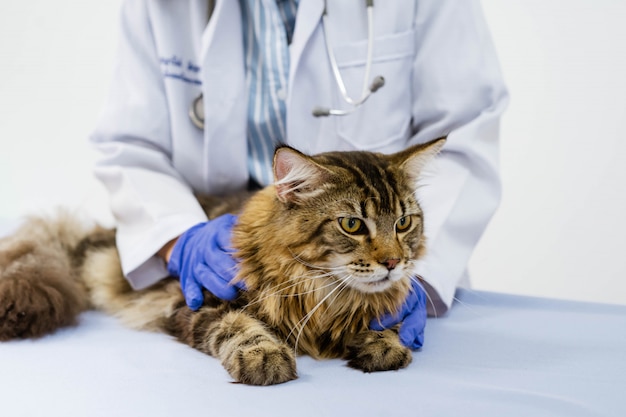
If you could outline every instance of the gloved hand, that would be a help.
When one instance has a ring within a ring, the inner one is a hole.
[[[230,240],[233,227],[237,219],[235,215],[226,214],[209,221],[198,224],[189,229],[179,237],[172,250],[167,267],[169,273],[173,276],[179,277],[181,286],[187,305],[193,310],[199,309],[204,300],[202,289],[205,288],[218,297],[224,300],[232,300],[238,295],[238,289],[245,289],[243,282],[232,284],[231,280],[235,277],[237,265],[230,248]]]
[[[427,312],[426,302],[427,298],[425,290],[416,277],[412,281],[412,288],[400,310],[397,314],[393,314],[389,313],[382,317],[373,319],[370,323],[370,329],[379,331],[390,328],[401,322],[399,333],[399,337],[402,344],[411,349],[417,349],[422,347],[424,339],[424,329],[426,324]]]

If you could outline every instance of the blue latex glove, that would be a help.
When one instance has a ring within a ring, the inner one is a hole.
[[[426,302],[427,298],[425,290],[416,278],[412,280],[412,288],[398,314],[387,314],[380,318],[373,319],[370,323],[370,329],[379,331],[390,328],[401,322],[399,337],[402,344],[411,349],[417,349],[423,346],[424,338],[424,329],[426,324],[427,312]]]
[[[238,294],[238,288],[245,288],[243,282],[235,284],[231,283],[237,271],[237,265],[232,256],[232,250],[230,244],[232,229],[237,220],[236,216],[226,214],[209,221],[198,224],[189,229],[179,237],[172,250],[167,267],[170,274],[180,279],[181,286],[187,305],[193,310],[199,309],[205,299],[201,290],[205,288],[218,297],[224,300],[233,300]]]

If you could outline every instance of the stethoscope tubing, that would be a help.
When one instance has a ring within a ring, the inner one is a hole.
[[[343,110],[317,106],[313,109],[312,113],[314,117],[336,116],[344,116],[352,113],[365,102],[370,96],[384,85],[385,81],[383,77],[379,75],[375,77],[370,84],[370,77],[373,60],[374,18],[373,10],[374,6],[374,0],[366,0],[366,7],[368,30],[367,52],[365,72],[361,94],[360,98],[354,99],[349,95],[341,74],[331,45],[332,43],[327,28],[327,0],[325,0],[322,18],[322,29],[324,34],[325,46],[329,60],[332,72],[339,90],[344,101],[353,107],[349,109]]]
[[[361,96],[359,99],[353,99],[348,93],[337,63],[335,55],[332,50],[330,36],[327,29],[327,19],[326,0],[322,19],[323,23],[322,27],[324,35],[326,49],[329,59],[333,75],[343,98],[347,103],[354,106],[358,106],[365,102],[371,93],[368,83],[371,72],[371,67],[373,56],[373,1],[371,6],[367,4],[368,36],[366,65]]]
[[[360,98],[356,99],[352,98],[348,93],[333,51],[332,44],[327,28],[327,0],[325,0],[322,18],[322,28],[325,42],[325,46],[334,78],[342,97],[345,102],[352,106],[350,109],[343,110],[317,106],[312,111],[313,117],[338,116],[344,116],[353,112],[369,99],[368,98],[385,84],[385,80],[382,76],[378,75],[370,82],[371,69],[373,61],[374,17],[373,11],[374,5],[374,0],[365,0],[366,4],[367,21],[368,27],[367,34],[368,40],[365,73],[363,81],[363,85]],[[189,110],[189,116],[192,123],[197,127],[202,130],[204,129],[204,115],[203,96],[201,94],[192,101]]]

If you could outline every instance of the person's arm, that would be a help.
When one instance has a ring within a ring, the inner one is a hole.
[[[162,259],[163,259],[166,264],[168,263],[171,257],[172,251],[179,237],[176,237],[165,244],[157,253],[158,256]]]
[[[435,164],[435,173],[425,178],[418,192],[425,212],[427,243],[427,255],[419,266],[418,272],[428,284],[426,288],[434,299],[436,313],[441,314],[451,305],[457,285],[466,277],[466,269],[473,250],[499,203],[500,189],[498,162],[500,118],[508,101],[508,94],[501,75],[495,51],[478,1],[427,0],[419,2],[416,19],[417,53],[413,71],[413,128],[415,133],[410,143],[424,142],[435,137],[448,135],[447,142]]]
[[[109,95],[91,141],[102,155],[95,168],[95,174],[108,190],[117,228],[117,243],[124,273],[133,287],[139,289],[150,285],[168,275],[165,261],[155,254],[161,250],[163,255],[167,255],[168,243],[196,224],[207,220],[190,187],[172,165],[172,142],[167,99],[147,8],[145,1],[125,1],[122,8],[121,21],[121,32],[113,80]]]

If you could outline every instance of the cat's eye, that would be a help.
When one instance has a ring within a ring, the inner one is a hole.
[[[362,220],[357,218],[351,217],[342,217],[338,219],[338,220],[341,227],[344,231],[350,234],[364,234],[367,230]]]
[[[396,223],[396,228],[397,232],[404,232],[408,230],[410,228],[411,224],[411,216],[404,216],[399,219]]]

